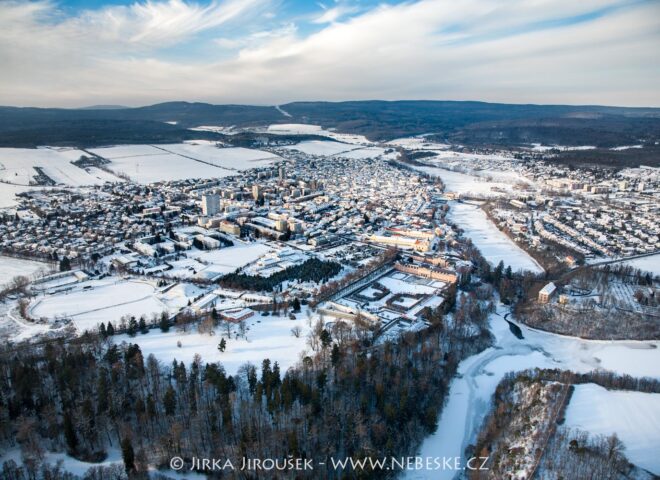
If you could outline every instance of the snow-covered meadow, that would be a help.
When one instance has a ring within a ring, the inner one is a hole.
[[[0,148],[0,181],[26,186],[32,184],[37,173],[35,167],[39,168],[56,183],[75,186],[102,184],[103,180],[81,168],[71,163],[88,154],[83,151],[71,148],[43,147],[35,149],[7,148]]]
[[[245,321],[247,330],[245,338],[239,335],[238,325],[232,325],[232,332],[228,340],[225,325],[221,325],[214,330],[213,334],[200,333],[192,326],[188,332],[180,332],[174,327],[165,333],[157,329],[131,337],[127,335],[119,335],[114,338],[115,343],[125,342],[138,344],[145,357],[152,354],[161,362],[169,364],[175,359],[189,365],[198,353],[204,362],[220,362],[229,374],[236,374],[240,366],[248,362],[259,366],[264,358],[269,358],[272,363],[277,362],[283,372],[300,360],[301,353],[307,349],[307,336],[310,330],[306,312],[299,313],[296,320],[292,320],[287,316],[263,316],[256,312],[253,316]],[[222,353],[217,348],[222,337],[226,338],[226,350]],[[293,337],[291,330],[295,327],[300,327],[301,333],[299,337]]]
[[[42,262],[20,259],[4,256],[0,256],[0,288],[10,283],[12,279],[18,276],[25,276],[32,279],[35,275],[52,271],[52,266]]]
[[[148,282],[133,280],[126,280],[110,277],[103,280],[95,280],[83,283],[70,290],[58,293],[37,297],[30,308],[30,315],[35,318],[46,318],[51,321],[60,318],[69,318],[79,331],[95,329],[101,322],[118,324],[122,316],[128,315],[138,317],[142,315],[149,316],[170,310],[166,304],[158,298],[156,287]]]
[[[511,266],[513,271],[524,270],[542,274],[543,269],[529,254],[519,247],[490,221],[487,216],[478,206],[460,202],[453,202],[450,208],[448,218],[464,230],[465,236],[469,237],[485,258],[495,267],[502,260],[505,266]]]
[[[587,431],[592,434],[609,436],[615,432],[625,446],[625,454],[632,463],[660,476],[660,456],[658,450],[660,443],[660,394],[626,391],[612,391],[595,384],[576,385],[566,412],[566,426]]]
[[[212,142],[199,140],[178,144],[156,145],[127,145],[92,149],[92,152],[110,161],[107,166],[110,170],[127,176],[134,181],[145,184],[154,182],[178,180],[190,178],[209,178],[230,176],[247,169],[268,166],[280,158],[276,155],[263,151],[244,148],[220,148]]]

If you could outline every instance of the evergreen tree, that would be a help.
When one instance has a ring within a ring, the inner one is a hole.
[[[141,317],[139,321],[138,327],[140,332],[143,334],[147,334],[148,332],[148,330],[145,319],[144,317]]]
[[[123,459],[125,470],[128,475],[131,475],[135,470],[135,456],[133,448],[131,441],[127,436],[121,442],[122,459]]]
[[[63,426],[64,434],[69,453],[75,453],[79,442],[73,424],[70,413],[69,411],[65,411],[63,416],[64,424]]]
[[[108,322],[106,332],[108,336],[112,336],[115,334],[115,330],[113,324],[110,322]]]
[[[221,352],[224,352],[226,348],[226,342],[224,338],[222,338],[218,346],[218,350]]]
[[[298,298],[297,297],[293,299],[292,308],[293,312],[300,312],[301,308],[300,302]]]
[[[101,337],[105,339],[108,336],[105,324],[102,322],[99,327],[99,333]]]
[[[129,321],[127,333],[132,337],[133,337],[137,334],[138,328],[138,324],[135,318],[136,317],[131,317],[130,321]]]
[[[160,319],[159,326],[162,332],[168,332],[170,327],[170,323],[167,314],[163,312]]]
[[[171,385],[170,385],[165,393],[163,399],[163,403],[165,410],[166,415],[170,416],[175,413],[176,405],[176,395],[175,391]]]

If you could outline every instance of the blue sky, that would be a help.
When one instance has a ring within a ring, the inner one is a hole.
[[[0,104],[23,105],[77,106],[101,103],[139,105],[172,100],[204,101],[220,103],[276,104],[299,100],[408,99],[464,99],[519,103],[556,103],[660,106],[660,0],[534,0],[410,0],[406,1],[326,0],[320,2],[296,0],[1,0],[0,5],[0,60],[4,69],[0,81]]]

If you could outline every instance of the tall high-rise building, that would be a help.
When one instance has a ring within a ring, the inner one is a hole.
[[[280,166],[278,172],[278,177],[280,181],[283,181],[286,177],[286,171],[284,166]]]
[[[202,210],[204,216],[209,216],[216,215],[220,210],[220,196],[217,194],[207,194],[202,196]]]
[[[260,185],[256,184],[257,185],[253,185],[252,190],[252,194],[254,199],[257,200],[262,196],[261,188]]]

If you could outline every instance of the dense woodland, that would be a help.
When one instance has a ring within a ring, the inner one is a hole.
[[[341,265],[335,262],[320,260],[316,258],[310,258],[301,264],[291,266],[279,272],[273,274],[267,277],[256,275],[249,275],[239,272],[226,275],[219,280],[220,284],[225,287],[243,290],[263,291],[270,292],[282,283],[286,281],[293,281],[321,283],[326,283],[331,278],[337,275],[342,269]]]
[[[483,324],[474,326],[460,310],[472,302],[464,301],[458,306],[459,320],[403,337],[397,342],[373,347],[367,336],[344,324],[341,331],[325,331],[320,324],[314,330],[310,343],[315,353],[285,373],[267,359],[258,365],[244,365],[236,375],[228,375],[220,364],[205,364],[200,357],[189,366],[179,362],[163,366],[152,356],[145,358],[137,345],[116,345],[92,333],[70,341],[60,340],[34,346],[26,344],[5,346],[0,350],[0,440],[3,452],[20,450],[21,465],[5,462],[2,478],[24,480],[42,472],[45,451],[64,451],[81,460],[100,461],[112,449],[121,450],[127,472],[137,478],[146,471],[148,465],[165,466],[172,456],[229,458],[240,464],[240,457],[275,458],[295,457],[320,459],[328,456],[356,456],[411,455],[423,437],[433,431],[450,381],[460,359],[486,346],[491,339]],[[342,472],[319,469],[307,473],[307,478],[341,478]],[[342,473],[355,478],[381,478],[382,472],[364,471]],[[115,478],[99,467],[91,478]],[[226,476],[222,478],[247,478],[236,473]]]

